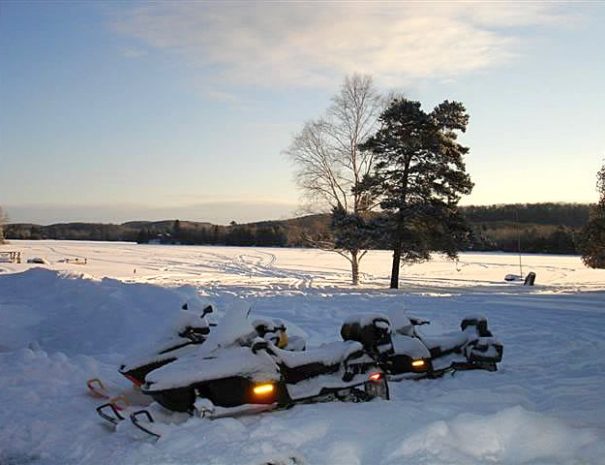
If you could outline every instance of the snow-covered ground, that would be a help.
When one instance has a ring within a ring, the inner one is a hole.
[[[505,283],[502,276],[519,271],[517,255],[464,253],[457,264],[437,258],[426,264],[404,267],[400,291],[388,291],[389,252],[372,252],[362,262],[363,286],[350,288],[346,261],[339,256],[315,250],[211,247],[151,246],[131,244],[53,241],[16,241],[0,247],[0,251],[21,250],[24,264],[0,263],[0,464],[237,464],[286,463],[325,464],[605,464],[605,270],[587,270],[577,256],[523,256],[523,270],[537,273],[535,288]],[[465,371],[441,379],[391,383],[392,400],[361,404],[335,403],[298,406],[288,410],[238,418],[211,420],[192,418],[182,425],[168,427],[159,442],[147,441],[126,426],[113,433],[102,425],[93,408],[99,403],[86,394],[85,381],[95,375],[125,387],[129,384],[115,371],[122,359],[161,335],[173,325],[181,303],[196,293],[207,297],[222,310],[241,297],[253,304],[253,313],[284,318],[307,333],[311,345],[338,340],[340,324],[351,313],[404,308],[433,322],[426,332],[437,333],[455,328],[465,314],[485,313],[492,329],[506,348],[499,372]],[[27,258],[46,258],[48,265],[26,264]]]

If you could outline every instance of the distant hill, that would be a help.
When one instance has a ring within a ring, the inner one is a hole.
[[[148,221],[130,221],[119,225],[126,228],[138,229],[147,228],[168,229],[172,228],[175,220],[163,220],[154,222]],[[182,227],[188,228],[211,227],[213,223],[203,222],[181,221],[179,220]]]
[[[329,235],[330,218],[326,213],[283,220],[254,222],[245,224],[215,225],[211,223],[175,220],[151,221],[131,221],[121,224],[81,223],[64,223],[45,226],[22,223],[9,224],[5,226],[6,239],[34,239],[126,241],[165,243],[259,246],[305,246],[304,237],[322,238]],[[545,203],[533,204],[514,204],[460,207],[473,229],[471,249],[486,251],[517,251],[520,238],[522,251],[546,253],[576,253],[574,236],[588,220],[591,204]]]
[[[482,206],[474,206],[460,207],[463,213],[473,228],[473,237],[472,248],[476,250],[493,251],[498,250],[512,252],[518,251],[519,242],[522,252],[545,253],[557,253],[572,254],[576,253],[575,239],[578,232],[588,220],[592,206],[588,204],[566,203],[538,203],[534,204],[513,204]]]
[[[566,203],[537,203],[535,204],[512,204],[481,206],[469,206],[461,207],[461,209],[469,221],[473,223],[501,222],[535,224],[553,225],[576,228],[580,228],[587,222],[592,205],[588,204]]]

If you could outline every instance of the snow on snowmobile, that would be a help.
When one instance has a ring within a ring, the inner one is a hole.
[[[261,338],[248,319],[249,307],[242,303],[226,314],[216,328],[212,330],[203,345],[172,362],[147,373],[140,391],[155,401],[149,409],[115,409],[111,403],[97,408],[98,413],[107,420],[117,423],[128,415],[133,425],[153,436],[159,436],[156,420],[160,417],[162,421],[193,415],[212,418],[258,412],[287,407],[300,403],[336,400],[365,401],[378,397],[389,398],[388,386],[382,370],[359,342],[350,340],[330,343],[311,350],[295,351],[281,349],[270,340]]]
[[[174,361],[179,357],[195,349],[197,345],[204,343],[210,332],[210,327],[217,325],[207,320],[206,315],[214,312],[213,306],[198,299],[191,299],[183,305],[177,322],[170,335],[159,342],[155,343],[151,349],[132,357],[121,365],[118,371],[137,386],[143,384],[146,375],[151,371]]]
[[[132,382],[133,389],[125,389],[121,386],[112,385],[97,378],[88,379],[87,384],[89,392],[93,397],[105,399],[109,402],[98,407],[97,411],[101,417],[115,424],[117,420],[123,419],[118,413],[127,409],[133,403],[147,405],[151,402],[150,398],[142,394],[139,389],[148,373],[160,367],[173,362],[180,357],[192,352],[207,339],[211,328],[216,326],[216,323],[209,322],[205,316],[214,312],[213,305],[196,297],[187,301],[183,306],[176,323],[167,336],[152,345],[151,348],[131,357],[120,366],[119,372]],[[258,336],[271,342],[280,349],[293,350],[304,350],[306,345],[305,337],[295,334],[289,336],[285,323],[281,320],[277,320],[264,318],[255,320],[253,324]]]
[[[198,299],[191,299],[183,305],[177,322],[170,335],[160,341],[153,344],[151,348],[140,354],[135,355],[121,365],[119,371],[137,387],[144,383],[147,373],[176,360],[180,357],[195,350],[197,346],[205,342],[210,332],[211,327],[215,327],[217,323],[210,323],[205,316],[214,312],[213,305]],[[258,319],[253,322],[256,333],[262,338],[270,341],[278,347],[290,350],[304,350],[306,343],[304,337],[297,335],[288,335],[285,323],[281,320],[263,319]],[[92,387],[98,389],[98,383],[93,382]]]
[[[131,357],[120,366],[119,372],[132,382],[133,389],[128,390],[102,381],[98,378],[88,379],[87,384],[89,392],[93,397],[106,399],[114,405],[113,409],[123,410],[135,398],[138,404],[145,401],[138,388],[144,381],[145,375],[154,369],[174,361],[180,356],[190,351],[204,342],[212,327],[217,325],[208,321],[206,315],[214,312],[212,304],[197,298],[191,298],[181,308],[175,325],[170,330],[168,335],[157,341],[148,349]]]
[[[390,380],[408,378],[437,377],[456,370],[483,369],[496,372],[498,363],[502,360],[503,346],[488,329],[487,319],[483,316],[465,316],[460,325],[461,330],[436,336],[425,336],[416,328],[431,322],[412,316],[407,316],[402,310],[388,314],[365,314],[350,316],[341,327],[341,335],[344,340],[352,340],[362,343],[365,349],[379,361],[380,366],[387,374]]]

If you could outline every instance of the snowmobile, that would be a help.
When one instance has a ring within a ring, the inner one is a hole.
[[[248,319],[249,307],[242,303],[224,316],[217,328],[212,330],[202,345],[172,362],[148,372],[141,387],[141,393],[150,397],[155,401],[151,408],[136,410],[117,407],[111,402],[97,408],[98,415],[115,424],[128,416],[135,426],[153,436],[160,436],[155,424],[158,415],[166,419],[195,415],[203,417],[215,418],[289,407],[298,403],[338,400],[353,401],[367,401],[376,397],[389,398],[388,386],[382,370],[374,358],[368,354],[361,343],[349,340],[330,343],[311,350],[293,351],[280,348],[270,340],[262,338]]]
[[[412,316],[407,316],[402,310],[388,314],[364,314],[352,316],[342,324],[341,333],[343,340],[353,340],[361,343],[367,351],[375,357],[381,367],[391,380],[410,378],[437,377],[456,370],[483,369],[496,372],[498,363],[502,360],[503,346],[492,334],[488,327],[487,319],[483,316],[468,316],[461,321],[460,330],[437,336],[425,336],[417,328],[431,322]]]
[[[147,374],[151,371],[174,361],[180,356],[191,351],[196,346],[204,342],[210,332],[210,327],[217,324],[207,322],[206,315],[214,312],[213,305],[203,303],[197,299],[191,299],[183,305],[176,325],[172,334],[158,343],[153,344],[152,349],[131,358],[120,366],[119,371],[136,386],[143,384]]]
[[[125,418],[119,413],[126,411],[131,404],[137,404],[148,405],[153,400],[140,392],[140,386],[144,383],[146,375],[151,371],[175,361],[180,357],[192,352],[206,341],[212,327],[216,327],[216,323],[210,323],[205,316],[214,312],[213,305],[196,298],[187,301],[183,306],[176,323],[168,336],[155,343],[148,349],[140,354],[131,357],[120,366],[119,372],[132,382],[133,389],[125,389],[121,386],[115,386],[96,378],[88,379],[87,384],[89,392],[93,397],[107,399],[106,403],[97,408],[98,414],[104,419],[114,424]],[[306,339],[300,335],[289,335],[285,324],[282,320],[268,319],[256,319],[253,323],[257,336],[271,342],[280,349],[293,350],[306,350]]]
[[[153,344],[151,349],[142,354],[132,357],[121,365],[119,371],[136,386],[142,385],[145,381],[145,376],[150,372],[160,367],[173,362],[182,356],[196,350],[197,346],[205,342],[210,332],[210,327],[215,327],[217,323],[209,323],[205,316],[214,312],[213,305],[202,302],[198,299],[191,299],[182,306],[182,312],[172,335],[157,343]],[[305,350],[306,341],[303,337],[296,335],[288,335],[286,326],[282,320],[258,319],[253,322],[257,336],[272,342],[278,347],[289,350]]]

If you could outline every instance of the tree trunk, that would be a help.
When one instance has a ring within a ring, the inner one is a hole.
[[[350,252],[351,254],[351,264],[352,280],[352,284],[356,286],[359,284],[359,270],[358,251],[353,251],[355,252]]]
[[[399,285],[399,277],[401,254],[401,245],[398,244],[393,251],[393,258],[391,275],[390,288],[393,289],[398,289]]]

